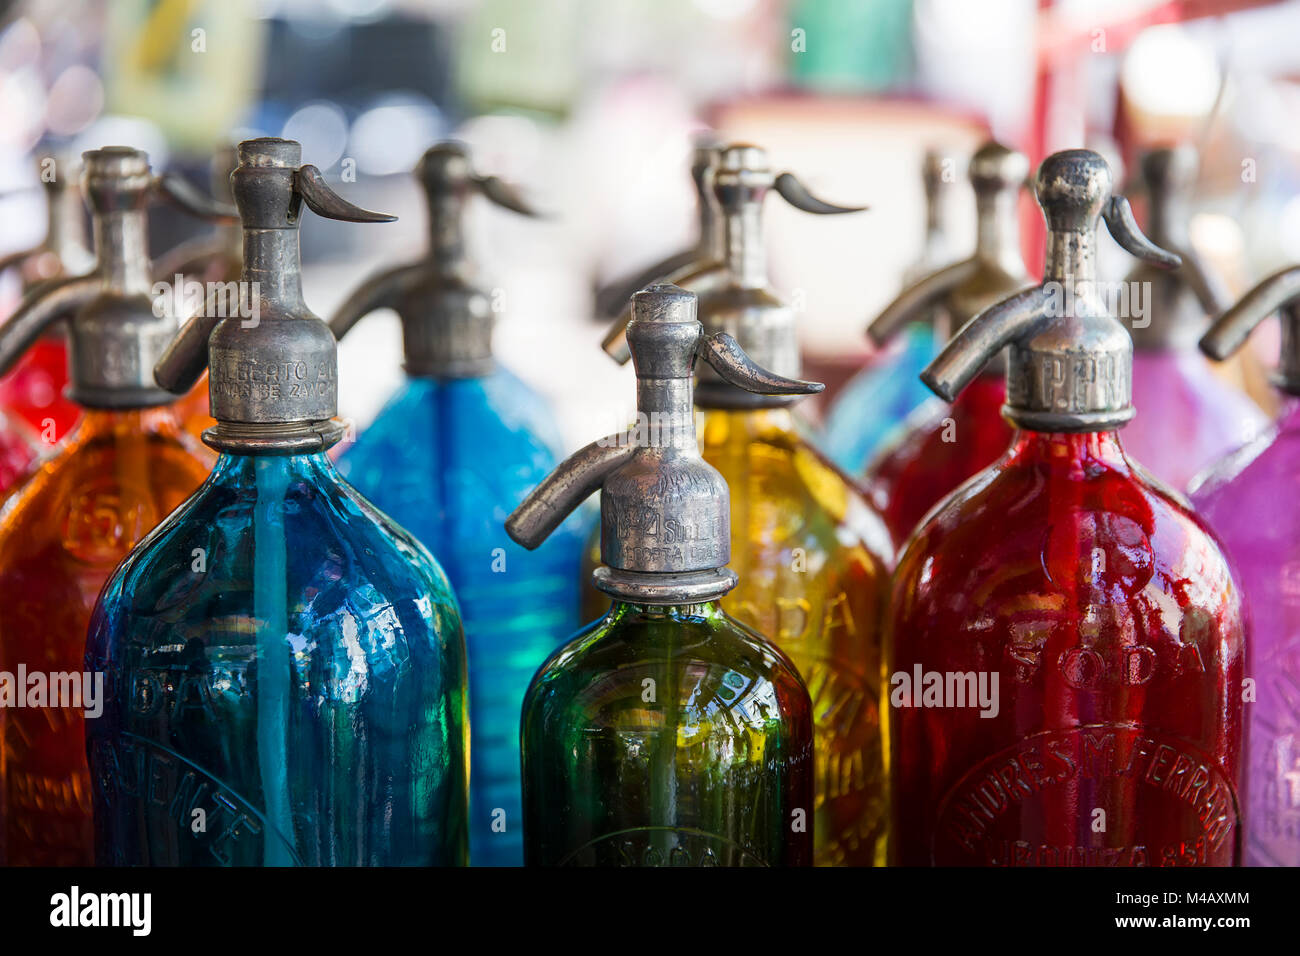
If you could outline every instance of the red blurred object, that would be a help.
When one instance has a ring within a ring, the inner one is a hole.
[[[25,426],[13,423],[0,412],[0,500],[6,495],[26,472],[36,457],[34,444],[27,434]]]
[[[14,418],[24,421],[37,435],[42,443],[51,447],[64,437],[80,418],[81,408],[66,398],[64,393],[68,380],[66,343],[61,336],[48,336],[35,343],[17,363],[12,372],[0,380],[0,408]]]
[[[1020,432],[1004,461],[952,497],[917,532],[896,570],[890,663],[894,754],[895,862],[904,865],[1231,865],[1238,861],[1244,647],[1241,601],[1219,549],[1197,518],[1129,462],[1116,432],[1059,434]],[[992,707],[929,704],[918,686],[904,701],[899,677],[933,673],[983,675]]]
[[[994,463],[1005,453],[1014,435],[1011,426],[1002,418],[1001,411],[1007,395],[1004,373],[987,371],[976,378],[950,405],[934,400],[918,409],[919,422],[908,422],[901,437],[870,468],[865,480],[868,494],[887,524],[896,548],[900,548],[929,510],[970,478]]]

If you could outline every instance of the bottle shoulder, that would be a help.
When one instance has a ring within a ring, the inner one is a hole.
[[[351,477],[351,469],[393,459],[407,469],[426,467],[439,473],[444,467],[489,477],[502,473],[523,474],[538,481],[558,463],[559,433],[555,418],[544,399],[510,372],[500,368],[487,377],[455,380],[411,379],[404,384],[340,458],[340,467]]]
[[[721,612],[709,618],[686,616],[661,617],[632,615],[620,617],[614,608],[604,618],[590,624],[559,649],[539,669],[530,688],[526,708],[539,699],[554,696],[593,698],[631,679],[669,680],[678,688],[721,682],[733,697],[743,695],[773,695],[794,705],[808,697],[803,681],[790,659],[766,638]]]
[[[79,560],[99,564],[106,554],[115,554],[112,565],[202,484],[212,467],[213,455],[180,429],[173,432],[150,432],[125,439],[113,431],[80,438],[75,434],[45,460],[36,463],[4,502],[0,517],[0,566],[10,554],[20,558],[45,542],[56,539]]]
[[[722,474],[730,489],[733,528],[742,523],[749,529],[746,535],[733,534],[733,551],[763,540],[778,546],[813,547],[826,554],[863,550],[877,563],[888,563],[893,553],[885,523],[858,483],[827,457],[803,432],[794,427],[711,428],[707,416],[701,451],[705,460]]]
[[[995,593],[1060,592],[1101,602],[1121,602],[1151,588],[1178,596],[1181,601],[1236,608],[1239,600],[1229,567],[1216,538],[1181,497],[1138,468],[1120,470],[1093,465],[1076,470],[1038,462],[1018,462],[1013,456],[977,475],[933,510],[903,550],[895,577],[895,594],[915,609],[917,596],[948,603],[991,599]]]
[[[214,476],[135,548],[110,579],[102,598],[126,615],[205,615],[218,605],[226,615],[250,615],[266,554],[283,563],[283,579],[291,607],[296,604],[316,616],[324,605],[349,605],[356,614],[375,615],[401,601],[419,617],[439,618],[441,627],[459,628],[459,615],[448,578],[430,552],[343,481],[321,483],[300,478],[289,479],[277,504],[268,509],[255,492]]]

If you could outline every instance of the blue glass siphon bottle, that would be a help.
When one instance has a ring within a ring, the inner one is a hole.
[[[403,322],[406,380],[371,425],[339,459],[339,470],[367,497],[416,536],[445,566],[460,602],[468,649],[473,746],[471,785],[471,860],[477,865],[522,865],[523,858],[518,729],[519,713],[530,678],[540,664],[578,625],[580,556],[586,535],[582,515],[573,517],[533,554],[517,545],[504,533],[503,520],[559,461],[560,436],[545,402],[517,377],[494,361],[491,343],[493,316],[489,295],[477,287],[462,228],[466,206],[476,192],[517,213],[533,214],[512,188],[496,178],[475,176],[463,145],[445,142],[428,149],[415,171],[427,198],[431,242],[422,260],[373,276],[343,304],[330,323],[340,339],[361,317],[377,309],[393,307]]]
[[[244,231],[244,264],[236,311],[209,301],[175,339],[155,370],[160,386],[185,393],[209,365],[211,411],[217,422],[203,437],[221,456],[208,481],[129,554],[102,591],[88,631],[87,669],[105,672],[105,713],[88,724],[97,863],[112,865],[452,865],[466,863],[468,746],[465,651],[457,607],[445,575],[425,549],[342,480],[325,453],[344,432],[336,413],[336,356],[333,336],[302,302],[298,230],[303,203],[320,216],[358,222],[387,221],[338,198],[290,140],[258,139],[241,142],[232,184]]]

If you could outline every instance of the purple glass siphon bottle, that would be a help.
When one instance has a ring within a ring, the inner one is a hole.
[[[1253,400],[1215,375],[1195,346],[1196,337],[1206,329],[1207,317],[1219,314],[1229,304],[1221,279],[1195,254],[1190,241],[1188,203],[1197,175],[1197,154],[1189,147],[1154,149],[1141,157],[1141,189],[1147,196],[1146,232],[1157,245],[1178,254],[1184,264],[1173,272],[1142,261],[1129,273],[1118,303],[1130,313],[1129,323],[1134,345],[1133,402],[1139,414],[1125,431],[1125,447],[1155,475],[1181,491],[1199,471],[1264,430],[1267,419]]]
[[[1300,483],[1300,313],[1300,266],[1291,266],[1263,280],[1216,321],[1200,342],[1205,353],[1221,361],[1242,346],[1253,327],[1277,310],[1281,310],[1282,346],[1274,385],[1288,398],[1273,428],[1226,457],[1192,482],[1192,498],[1199,512],[1220,537],[1240,579],[1251,625],[1252,669],[1246,674],[1257,681],[1248,704],[1247,799],[1245,858],[1246,865],[1300,866],[1300,514],[1278,503],[1287,501]]]

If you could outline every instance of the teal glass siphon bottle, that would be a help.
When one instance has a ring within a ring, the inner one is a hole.
[[[418,538],[446,568],[460,603],[468,651],[473,746],[471,784],[471,860],[477,865],[522,865],[523,854],[519,765],[518,720],[525,691],[536,668],[578,625],[580,558],[586,530],[582,515],[575,515],[534,553],[517,546],[503,531],[504,518],[558,463],[559,434],[545,401],[517,377],[494,361],[491,343],[493,314],[488,295],[474,284],[474,269],[466,254],[462,226],[465,208],[473,193],[482,193],[499,205],[529,215],[530,211],[509,186],[494,178],[475,176],[462,145],[446,142],[428,149],[415,172],[427,197],[431,240],[426,256],[415,263],[374,276],[349,297],[330,323],[340,338],[370,311],[391,306],[403,321],[407,379],[375,420],[340,457],[339,469],[356,488]]]
[[[344,432],[335,416],[337,375],[334,338],[302,301],[297,228],[301,203],[325,217],[363,222],[387,220],[340,200],[311,165],[299,168],[301,147],[289,140],[260,139],[243,142],[232,182],[244,229],[241,315],[220,317],[211,302],[185,326],[155,369],[159,385],[183,394],[210,365],[210,400],[216,424],[203,438],[222,455],[207,482],[130,553],[102,591],[90,625],[86,667],[106,674],[104,715],[87,723],[98,863],[113,865],[462,865],[467,859],[468,734],[464,643],[456,604],[446,577],[425,549],[342,480],[324,453]]]
[[[696,866],[811,865],[813,852],[813,726],[810,697],[793,664],[773,643],[727,616],[717,601],[738,582],[728,567],[730,529],[727,484],[700,454],[694,427],[692,375],[697,354],[734,386],[769,393],[805,393],[821,387],[782,378],[755,366],[725,332],[706,338],[695,316],[695,296],[665,284],[637,293],[626,338],[638,371],[638,428],[594,442],[568,459],[529,496],[506,524],[510,535],[533,548],[594,490],[601,488],[603,566],[595,572],[596,585],[614,599],[607,615],[581,631],[539,670],[525,698],[522,729],[525,860],[529,865]]]

